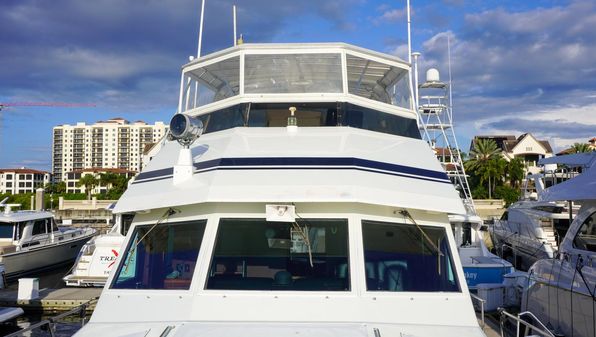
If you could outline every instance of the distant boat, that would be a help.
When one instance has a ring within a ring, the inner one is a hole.
[[[14,211],[13,208],[21,206],[17,204],[6,204],[7,197],[0,204],[0,209],[4,207],[4,211],[0,214],[0,263],[4,264],[6,277],[10,281],[37,272],[50,269],[58,265],[62,265],[74,260],[84,243],[96,234],[96,230],[89,228],[66,229],[57,227],[52,213],[45,211]]]
[[[565,236],[573,218],[578,211],[578,207],[571,205],[565,200],[545,200],[543,194],[551,188],[545,190],[545,186],[557,186],[557,182],[562,183],[563,179],[554,172],[541,173],[528,176],[523,189],[523,199],[512,204],[499,220],[495,220],[490,232],[497,252],[504,258],[510,261],[517,269],[526,270],[539,259],[555,258],[559,250],[559,245]],[[541,159],[539,163],[544,166],[547,172],[547,166],[554,164],[564,165],[571,168],[581,168],[585,170],[596,165],[596,160],[589,154],[580,154],[576,155],[565,155]],[[537,190],[531,193],[529,185]]]
[[[85,287],[89,286],[98,287],[103,287],[119,256],[120,250],[128,230],[132,221],[132,215],[116,215],[116,220],[114,225],[107,233],[95,237],[88,241],[82,248],[75,262],[71,273],[63,278],[67,286],[72,286]],[[115,203],[108,207],[114,208]]]
[[[531,266],[528,273],[530,281],[523,297],[522,306],[522,311],[530,311],[545,325],[557,335],[580,337],[592,337],[596,335],[596,178],[596,165],[592,165],[580,175],[567,181],[546,189],[541,195],[541,201],[573,201],[581,204],[581,208],[574,219],[561,243],[558,255],[553,259],[543,259],[539,260]],[[596,162],[596,152],[586,155]]]

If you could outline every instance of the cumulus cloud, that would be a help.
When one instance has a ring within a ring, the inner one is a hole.
[[[424,42],[420,69],[423,71],[429,67],[438,67],[446,81],[447,69],[447,38],[450,40],[452,65],[455,113],[458,120],[467,127],[479,128],[484,133],[509,131],[518,133],[531,132],[557,139],[562,144],[568,139],[593,135],[596,128],[596,115],[593,97],[596,93],[596,69],[591,55],[596,54],[596,30],[592,29],[596,23],[596,3],[577,1],[564,7],[542,8],[519,12],[510,12],[502,8],[465,15],[463,29],[456,31],[447,31],[436,34]],[[496,115],[502,119],[495,120]]]
[[[375,23],[399,22],[404,21],[404,17],[405,19],[407,15],[406,9],[405,8],[399,9],[395,9],[387,8],[389,9],[384,9],[381,15],[375,18]]]
[[[186,62],[189,55],[196,55],[200,1],[192,0],[143,1],[141,6],[137,1],[103,0],[92,1],[58,0],[47,2],[25,0],[0,3],[0,38],[2,42],[0,88],[5,100],[30,100],[34,97],[64,101],[76,96],[92,101],[104,100],[104,104],[120,104],[113,109],[138,106],[138,110],[144,111],[144,102],[153,100],[157,97],[166,99],[163,88],[177,88],[179,66]],[[351,23],[346,18],[342,9],[361,0],[336,1],[281,1],[274,6],[267,0],[255,0],[238,5],[238,28],[248,42],[270,42],[286,23],[302,15],[315,15],[330,23],[336,30],[350,29]],[[217,1],[207,1],[203,40],[203,54],[232,46],[232,0]],[[175,90],[164,91],[173,95],[169,101],[176,103]],[[158,89],[155,93],[138,89]]]

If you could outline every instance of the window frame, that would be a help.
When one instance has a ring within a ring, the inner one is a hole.
[[[197,217],[199,218],[183,219],[176,219],[170,222],[166,221],[163,222],[158,225],[178,225],[188,223],[204,222],[203,225],[203,232],[196,259],[194,269],[188,289],[144,288],[115,288],[113,287],[117,280],[124,263],[126,255],[133,243],[133,236],[139,227],[146,227],[150,228],[155,225],[155,221],[147,222],[132,223],[129,227],[126,236],[126,246],[121,255],[123,259],[119,259],[118,264],[113,268],[108,280],[110,291],[134,291],[157,292],[161,293],[162,291],[175,292],[193,292],[196,284],[200,282],[196,280],[201,276],[200,272],[204,251],[209,248],[206,245],[206,238],[211,236],[209,227],[210,225],[210,219],[207,217]]]

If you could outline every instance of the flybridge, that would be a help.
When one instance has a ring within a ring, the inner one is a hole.
[[[416,117],[412,104],[408,73],[410,68],[409,64],[398,58],[342,43],[322,43],[320,44],[245,44],[226,49],[195,60],[183,67],[179,105],[179,111],[197,115],[210,112],[226,106],[250,102],[286,103],[290,102],[349,102],[388,113],[412,118]]]

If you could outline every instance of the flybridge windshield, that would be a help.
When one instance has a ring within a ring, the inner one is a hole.
[[[184,72],[182,81],[181,110],[185,111],[239,95],[274,95],[284,94],[297,96],[307,94],[348,94],[412,110],[411,94],[407,67],[390,60],[385,62],[377,57],[369,59],[362,54],[354,55],[348,49],[343,60],[341,52],[299,53],[254,53],[246,54],[242,50],[240,55],[232,54],[228,57],[223,57],[215,62],[204,62],[190,68]]]
[[[416,119],[403,117],[347,103],[279,103],[241,104],[219,110],[199,116],[205,128],[204,134],[241,126],[256,127],[283,127],[287,125],[287,120],[290,115],[289,106],[297,107],[295,114],[299,126],[307,127],[320,126],[346,126],[405,137],[419,139],[421,138]]]

